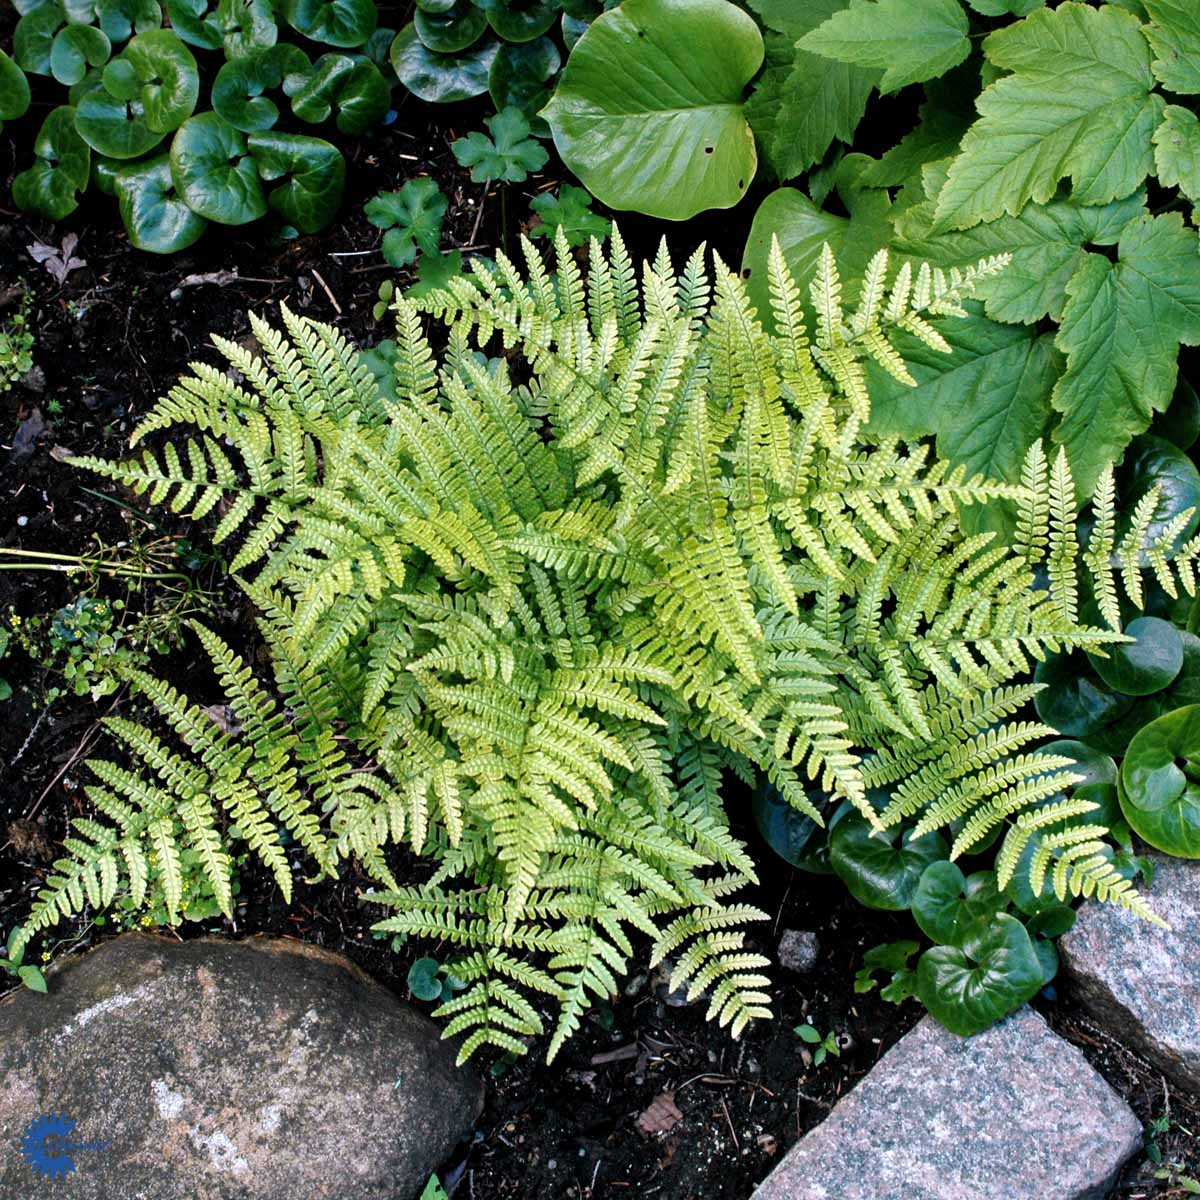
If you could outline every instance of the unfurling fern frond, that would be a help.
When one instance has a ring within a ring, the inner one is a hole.
[[[1144,904],[1110,869],[1089,806],[1069,797],[1070,763],[1031,753],[1052,731],[1022,715],[1036,689],[1027,675],[1049,653],[1118,641],[1115,566],[1134,600],[1146,569],[1191,591],[1200,541],[1174,547],[1181,525],[1145,545],[1155,501],[1146,501],[1117,545],[1110,480],[1102,481],[1090,548],[1080,564],[1069,464],[1034,447],[1019,485],[997,483],[933,460],[929,447],[866,442],[868,359],[909,382],[896,331],[945,350],[939,326],[1005,258],[949,273],[876,255],[850,311],[832,252],[824,248],[810,291],[815,327],[777,244],[768,263],[775,333],[766,333],[737,275],[697,254],[676,277],[665,247],[639,277],[617,233],[607,253],[595,242],[585,274],[560,231],[549,261],[523,241],[524,269],[505,256],[423,296],[397,299],[394,386],[381,390],[338,331],[284,311],[286,335],[254,322],[260,354],[217,341],[242,383],[204,365],[163,399],[134,435],[142,454],[126,463],[78,462],[189,518],[219,518],[217,536],[236,547],[232,569],[259,616],[270,686],[209,631],[198,631],[238,723],[226,731],[174,690],[135,672],[128,681],[156,709],[158,726],[109,723],[133,767],[96,762],[91,811],[79,819],[25,929],[39,930],[126,887],[136,902],[157,885],[173,915],[180,909],[180,852],[194,852],[220,903],[229,906],[229,857],[243,844],[289,893],[292,865],[282,850],[286,833],[324,873],[354,859],[382,889],[364,898],[388,910],[377,929],[448,942],[465,990],[440,1009],[467,1056],[484,1045],[519,1053],[544,1030],[553,1056],[592,1006],[613,993],[640,940],[734,1033],[768,1012],[764,961],[752,943],[757,910],[729,899],[755,872],[724,811],[723,782],[764,776],[815,822],[845,799],[878,827],[954,828],[960,854],[1003,832],[1000,872],[1033,871],[1062,895],[1097,894],[1137,909]],[[1003,499],[1019,508],[1017,546],[963,531],[962,509]],[[398,887],[395,849],[402,844],[436,864],[425,887]],[[1089,586],[1112,630],[1082,623]]]

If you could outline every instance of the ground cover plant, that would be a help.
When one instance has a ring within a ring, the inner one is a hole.
[[[392,88],[398,81],[424,101],[457,101],[489,91],[508,120],[535,120],[561,61],[556,43],[543,34],[564,16],[556,3],[428,3],[400,33],[381,25],[375,0],[331,4],[181,0],[170,3],[69,3],[65,0],[21,0],[10,54],[0,50],[0,121],[21,118],[34,100],[29,80],[41,81],[55,99],[32,144],[33,163],[13,179],[12,198],[21,210],[60,221],[74,211],[90,185],[116,198],[128,238],[141,250],[172,254],[194,243],[211,223],[240,226],[273,213],[285,236],[314,232],[331,222],[343,198],[346,165],[339,142],[377,132],[394,115]],[[588,4],[574,4],[579,19],[592,14]]]

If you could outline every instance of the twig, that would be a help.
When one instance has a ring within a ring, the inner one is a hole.
[[[103,717],[91,725],[68,759],[46,786],[33,805],[24,815],[28,819],[32,819],[49,793],[62,777],[79,759],[99,736],[103,726]],[[106,717],[112,712],[125,693],[127,687],[123,686],[116,694],[104,715]]]
[[[740,1152],[740,1143],[735,1131],[727,1105],[723,1096],[719,1099],[736,1148]]]
[[[342,315],[342,309],[330,288],[317,269],[313,268],[311,272],[313,276],[322,288],[338,315]]]
[[[590,1065],[600,1065],[617,1062],[629,1059],[636,1059],[639,1054],[639,1048],[636,1042],[617,1048],[592,1055],[590,1059]]]
[[[488,196],[490,186],[490,182],[486,181],[474,224],[469,240],[471,244],[475,243],[482,219],[484,210]]]

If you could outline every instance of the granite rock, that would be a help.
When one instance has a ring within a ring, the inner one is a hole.
[[[454,1067],[454,1047],[439,1040],[439,1029],[337,954],[283,939],[183,941],[129,933],[49,971],[49,996],[18,989],[0,1002],[0,1144],[11,1149],[0,1161],[0,1197],[32,1197],[38,1187],[75,1200],[412,1200],[459,1139],[468,1134],[482,1106],[482,1088],[472,1074]],[[68,1135],[70,1172],[55,1180],[43,1177],[47,1160],[63,1168],[63,1143],[43,1124],[24,1143],[36,1156],[51,1155],[36,1172],[16,1149],[31,1123],[49,1113],[75,1122]]]
[[[818,1127],[796,1144],[754,1194],[754,1200],[1095,1200],[1107,1194],[1122,1164],[1141,1147],[1141,1128],[1133,1113],[1076,1049],[1052,1033],[1041,1016],[1026,1006],[994,1027],[968,1040],[955,1036],[928,1017],[894,1046]]]
[[[781,935],[778,951],[778,958],[781,966],[798,973],[808,973],[814,969],[819,959],[819,943],[817,935],[813,932],[802,930],[787,930]]]
[[[1153,909],[1172,927],[1165,930],[1110,904],[1090,903],[1082,907],[1075,927],[1060,941],[1062,963],[1077,999],[1096,1021],[1121,1040],[1150,1059],[1179,1085],[1200,1092],[1200,862],[1154,855],[1154,882],[1147,894]]]

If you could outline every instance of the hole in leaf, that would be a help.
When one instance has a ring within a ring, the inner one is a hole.
[[[708,145],[705,149],[705,154],[712,154],[714,151],[714,147]]]
[[[744,180],[739,179],[737,185],[740,190],[744,187]]]
[[[745,279],[749,279],[752,272],[750,268],[744,268],[742,272],[742,277]]]

